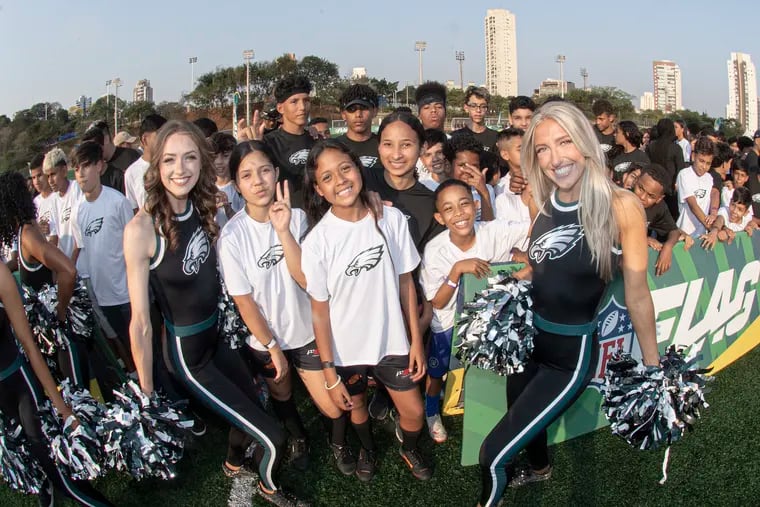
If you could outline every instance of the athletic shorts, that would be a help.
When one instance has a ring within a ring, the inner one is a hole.
[[[453,327],[441,332],[432,332],[428,347],[427,370],[428,375],[433,378],[442,378],[448,372],[451,352],[451,348],[453,332]]]
[[[384,385],[387,389],[395,391],[406,391],[416,388],[417,382],[412,380],[413,373],[408,369],[409,363],[409,354],[405,355],[392,355],[383,357],[377,365],[371,366],[367,365],[337,366],[336,371],[340,376],[350,395],[354,396],[363,393],[368,388],[368,376],[372,376],[376,381]]]
[[[129,302],[121,305],[107,306],[100,306],[101,311],[118,338],[123,341],[129,342],[129,325],[131,318],[131,306]]]
[[[309,343],[298,348],[285,350],[283,351],[289,363],[293,364],[296,368],[309,371],[322,371],[321,360],[315,339]],[[269,351],[261,351],[248,347],[248,351],[256,369],[266,378],[276,378],[276,369],[271,359],[271,355]]]

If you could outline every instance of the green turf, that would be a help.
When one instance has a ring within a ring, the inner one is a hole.
[[[707,397],[711,404],[693,433],[672,447],[669,480],[664,486],[659,485],[662,451],[645,452],[632,449],[605,428],[552,448],[554,475],[550,481],[507,491],[506,504],[607,506],[648,505],[757,505],[760,501],[760,434],[755,427],[760,403],[760,349],[756,349],[720,373]],[[436,447],[426,436],[423,445],[425,450],[434,455],[437,469],[434,477],[427,485],[415,481],[401,465],[395,441],[388,429],[376,427],[380,463],[378,476],[368,485],[340,475],[334,468],[314,409],[303,403],[307,426],[312,432],[312,465],[306,474],[285,468],[282,480],[285,487],[313,501],[315,506],[333,507],[352,506],[474,506],[479,488],[478,468],[458,466],[461,437],[461,418],[444,418],[452,438],[445,444]],[[113,473],[97,482],[97,487],[119,506],[221,506],[227,503],[231,480],[223,477],[220,468],[226,450],[226,432],[221,425],[212,424],[207,435],[194,443],[179,466],[179,477],[173,482],[150,481],[136,482],[121,474]],[[35,499],[14,493],[0,485],[0,506],[36,505]],[[258,500],[252,505],[269,505]]]

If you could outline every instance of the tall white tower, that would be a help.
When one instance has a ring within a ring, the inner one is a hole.
[[[658,60],[653,62],[654,109],[669,113],[683,109],[682,102],[682,93],[681,74],[680,67],[674,62],[667,60]]]
[[[515,15],[504,9],[488,9],[485,19],[486,76],[486,86],[490,93],[505,97],[518,95],[518,84],[516,38],[516,26]]]
[[[745,129],[745,135],[751,136],[758,127],[757,85],[755,67],[751,60],[750,54],[738,53],[730,53],[730,58],[727,63],[728,72],[729,102],[726,108],[726,117],[737,120]]]

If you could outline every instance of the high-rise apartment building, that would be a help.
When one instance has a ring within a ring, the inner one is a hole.
[[[486,76],[486,87],[491,94],[503,96],[516,96],[518,92],[518,84],[516,38],[516,26],[515,15],[504,9],[488,9],[485,19]]]
[[[750,54],[738,53],[730,53],[730,58],[727,63],[728,70],[729,102],[726,108],[726,117],[737,120],[744,128],[745,135],[751,136],[758,127],[758,112],[757,85],[755,67],[751,60]]]
[[[682,88],[680,67],[674,62],[667,60],[658,60],[653,62],[654,105],[654,109],[669,113],[683,109],[682,100]]]
[[[150,81],[146,79],[143,79],[138,81],[133,90],[133,102],[143,101],[153,103],[153,90],[150,85]]]
[[[654,104],[654,96],[652,92],[644,92],[640,99],[640,111],[646,111],[655,109]]]

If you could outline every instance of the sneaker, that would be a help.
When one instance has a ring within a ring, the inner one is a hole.
[[[225,462],[223,462],[222,467],[223,472],[225,476],[230,478],[250,476],[257,476],[257,472],[249,468],[245,463],[237,469],[233,469]]]
[[[399,443],[403,443],[403,433],[400,424],[400,417],[395,409],[395,408],[390,410],[390,416],[391,420],[393,420],[395,428],[394,432],[397,439]]]
[[[306,439],[302,438],[291,438],[288,440],[289,458],[289,462],[293,464],[295,468],[301,471],[305,471],[308,469],[309,461],[309,448]]]
[[[193,426],[190,429],[191,433],[197,437],[203,436],[207,431],[207,426],[204,420],[199,417],[196,413],[192,412],[190,414],[194,422]]]
[[[351,448],[347,445],[339,445],[330,443],[330,446],[336,461],[336,465],[339,471],[346,476],[354,474],[357,470],[357,462],[351,451]]]
[[[356,465],[356,474],[358,479],[363,482],[369,482],[374,477],[376,470],[376,461],[377,463],[376,451],[372,450],[368,450],[362,447],[360,450],[358,461]]]
[[[266,501],[279,507],[311,507],[310,503],[298,499],[294,496],[285,492],[281,489],[270,491],[265,489],[263,485],[259,481],[259,485],[256,489],[257,494]]]
[[[390,404],[388,393],[383,389],[376,388],[368,405],[369,416],[376,420],[383,420],[388,416]]]
[[[434,442],[439,444],[444,443],[447,439],[447,432],[442,422],[440,414],[436,414],[426,418],[430,436]]]
[[[54,507],[55,503],[54,493],[54,489],[52,483],[46,479],[38,495],[38,505],[41,507]]]
[[[508,487],[513,488],[520,487],[531,483],[545,481],[551,478],[552,472],[552,467],[549,467],[548,471],[544,473],[537,473],[530,467],[519,469],[509,482]]]
[[[432,477],[433,471],[431,466],[426,461],[418,449],[410,450],[405,450],[400,447],[399,453],[414,477],[419,480],[424,481],[428,480]]]

